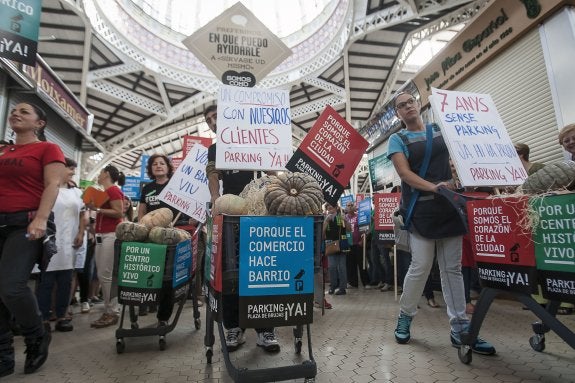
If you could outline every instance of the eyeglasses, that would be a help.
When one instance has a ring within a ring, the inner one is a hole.
[[[398,103],[395,108],[399,110],[405,109],[406,107],[415,105],[416,100],[413,98],[412,98],[408,100],[407,101]]]

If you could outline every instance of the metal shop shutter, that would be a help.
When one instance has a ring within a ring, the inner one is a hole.
[[[563,160],[563,151],[558,142],[558,129],[545,62],[538,30],[534,29],[475,73],[469,78],[457,86],[455,90],[490,94],[496,104],[498,111],[513,142],[521,142],[530,146],[530,161],[549,163]]]

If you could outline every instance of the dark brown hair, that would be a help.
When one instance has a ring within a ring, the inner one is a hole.
[[[174,168],[169,158],[165,155],[156,153],[151,156],[148,160],[146,167],[147,174],[150,179],[155,180],[155,176],[153,174],[152,170],[153,166],[152,165],[156,158],[163,158],[167,165],[168,169],[168,179],[169,177],[170,179],[174,172]]]

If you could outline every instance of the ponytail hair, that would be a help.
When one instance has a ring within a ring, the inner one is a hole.
[[[25,104],[27,104],[31,106],[34,110],[38,117],[38,120],[43,121],[45,123],[43,127],[39,129],[35,132],[37,137],[40,141],[47,141],[45,134],[45,129],[47,125],[47,114],[42,108],[35,104],[29,102],[25,102]]]
[[[125,182],[126,178],[124,173],[119,171],[115,166],[111,165],[107,165],[103,170],[107,172],[114,183],[117,183],[120,187],[125,185]]]

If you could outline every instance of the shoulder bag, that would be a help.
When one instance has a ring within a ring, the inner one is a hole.
[[[396,249],[410,252],[410,247],[409,228],[411,224],[412,213],[419,196],[419,190],[415,189],[412,193],[407,209],[405,219],[402,217],[398,207],[393,213],[392,217],[394,224],[394,230]],[[424,158],[418,175],[423,179],[425,175],[430,161],[433,136],[432,125],[426,125],[426,146]]]

